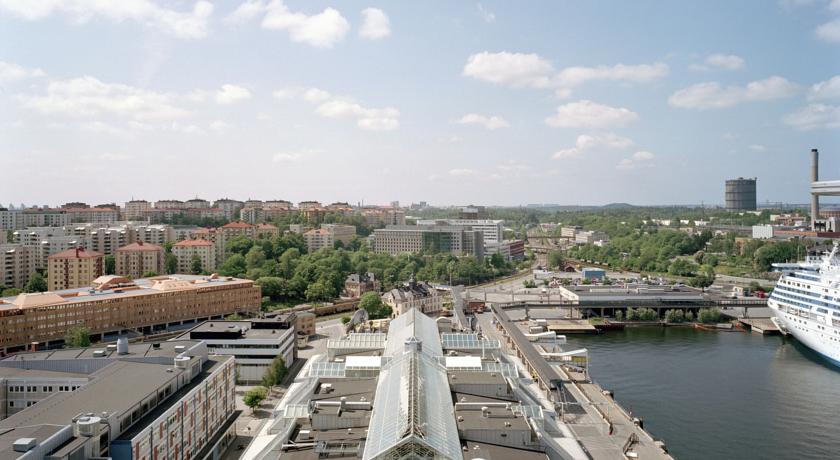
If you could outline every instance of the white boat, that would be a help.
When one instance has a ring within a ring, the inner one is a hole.
[[[776,322],[782,330],[792,335],[799,341],[824,357],[835,365],[840,366],[840,260],[838,260],[838,247],[836,244],[831,253],[820,260],[813,259],[799,265],[785,264],[787,269],[776,285],[768,301],[768,305],[776,315]]]

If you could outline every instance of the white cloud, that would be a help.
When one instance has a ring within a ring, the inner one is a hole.
[[[113,153],[106,153],[98,156],[98,160],[105,161],[124,161],[132,159],[132,156],[127,154]]]
[[[486,9],[481,3],[477,3],[477,9],[480,16],[486,23],[494,23],[496,19],[496,15],[492,12]]]
[[[759,144],[753,144],[749,146],[749,148],[750,150],[758,152],[763,152],[767,150],[767,147],[763,145]]]
[[[330,98],[331,96],[329,92],[316,88],[310,88],[303,92],[303,99],[309,102],[322,102]]]
[[[230,123],[225,122],[221,120],[216,120],[209,124],[210,130],[220,133],[227,131],[233,127]]]
[[[399,128],[400,111],[393,107],[373,108],[363,106],[351,98],[331,95],[328,91],[317,88],[297,88],[293,87],[274,91],[273,96],[279,100],[300,99],[317,105],[314,113],[326,118],[348,118],[356,120],[357,127],[364,130],[375,131],[390,131]]]
[[[378,108],[370,108],[364,107],[350,99],[342,99],[336,98],[323,103],[316,107],[316,113],[321,116],[329,118],[355,118],[357,121],[357,126],[362,129],[374,131],[389,131],[399,128],[399,123],[398,118],[400,114],[398,110],[392,107]]]
[[[819,99],[840,98],[840,75],[839,75],[831,78],[831,79],[814,84],[810,89],[808,97],[813,100]]]
[[[549,61],[535,54],[514,53],[504,52],[492,53],[484,51],[470,56],[463,70],[463,75],[497,84],[503,84],[515,87],[524,87],[545,88],[549,87],[551,74],[553,73],[553,68]]]
[[[669,104],[675,107],[691,109],[714,109],[730,107],[745,102],[764,101],[789,97],[795,94],[798,89],[797,85],[781,77],[773,76],[766,79],[751,82],[744,86],[733,86],[723,87],[717,82],[699,83],[677,91],[668,98]]]
[[[489,116],[473,113],[469,113],[457,120],[456,123],[461,124],[473,124],[480,125],[489,130],[493,130],[501,128],[506,128],[510,126],[508,122],[504,118],[497,116]]]
[[[46,75],[45,72],[37,68],[27,68],[16,64],[3,61],[0,61],[0,83],[17,81],[29,78],[42,77]]]
[[[455,168],[457,169],[452,169],[448,171],[449,176],[462,177],[474,176],[478,174],[478,171],[472,169],[464,168]]]
[[[664,63],[649,64],[631,65],[619,64],[612,66],[582,67],[570,67],[562,69],[554,78],[554,83],[561,88],[573,88],[591,81],[618,81],[640,83],[650,82],[667,76],[670,68]]]
[[[296,163],[300,162],[309,156],[322,152],[320,150],[312,149],[307,150],[298,151],[290,152],[283,152],[275,154],[272,158],[272,161],[276,163]]]
[[[745,63],[744,59],[736,55],[730,55],[715,53],[706,57],[702,65],[695,64],[690,67],[694,70],[737,70],[743,68]]]
[[[388,16],[381,9],[373,8],[367,8],[362,11],[363,23],[359,32],[359,36],[368,39],[374,40],[384,38],[391,34],[390,23]]]
[[[530,170],[531,168],[530,166],[518,162],[517,160],[512,159],[496,166],[496,168],[502,171],[507,172],[522,172]]]
[[[621,64],[610,66],[605,65],[592,67],[577,66],[565,68],[557,72],[548,60],[536,54],[502,52],[492,53],[486,51],[469,56],[462,73],[465,76],[513,87],[550,88],[555,90],[555,94],[561,98],[569,97],[572,89],[591,81],[608,81],[638,83],[650,82],[665,77],[669,72],[669,67],[663,63],[631,65]]]
[[[215,93],[215,99],[218,104],[227,105],[235,103],[244,100],[249,99],[251,95],[250,91],[246,88],[240,86],[229,84],[225,84]]]
[[[639,119],[638,114],[626,108],[614,107],[597,103],[587,100],[582,100],[559,106],[555,114],[545,119],[545,123],[552,127],[567,128],[606,128],[624,126]]]
[[[824,41],[831,42],[840,42],[840,19],[835,19],[817,27],[815,31],[816,36]]]
[[[840,128],[840,106],[835,106],[823,104],[811,104],[783,118],[784,123],[799,130],[806,131],[816,129],[833,129]]]
[[[87,76],[75,79],[54,81],[48,85],[46,94],[41,96],[21,95],[19,99],[24,107],[49,115],[64,115],[72,117],[87,117],[103,115],[119,116],[139,120],[170,120],[188,115],[189,111],[177,106],[172,95],[120,84],[105,83],[93,77]]]
[[[206,37],[208,30],[208,21],[213,11],[213,6],[210,2],[202,0],[195,3],[190,11],[178,11],[160,6],[149,0],[129,0],[111,1],[89,0],[67,0],[63,1],[47,0],[43,1],[23,0],[0,0],[0,10],[4,10],[23,19],[33,21],[43,19],[54,14],[62,14],[68,16],[74,24],[83,24],[95,19],[104,19],[116,24],[128,21],[133,21],[146,27],[162,31],[178,38],[195,39]]]
[[[318,48],[330,48],[343,39],[351,27],[349,23],[340,12],[332,8],[325,8],[321,13],[310,15],[299,12],[293,12],[280,0],[272,0],[267,2],[263,0],[247,0],[223,20],[230,24],[242,24],[263,15],[261,27],[272,30],[284,30],[288,32],[291,40],[298,43],[305,43]]]
[[[574,147],[559,150],[553,154],[553,159],[565,159],[581,157],[584,153],[599,149],[606,150],[615,150],[628,148],[633,145],[633,141],[628,138],[616,135],[612,133],[604,135],[579,135],[576,140]]]
[[[639,168],[640,167],[652,167],[652,162],[655,158],[654,154],[648,151],[638,151],[628,158],[623,159],[618,163],[617,168],[626,170]]]

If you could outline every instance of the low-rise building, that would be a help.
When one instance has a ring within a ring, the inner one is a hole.
[[[179,273],[192,273],[193,269],[193,260],[197,258],[200,262],[202,271],[210,273],[216,269],[216,250],[214,244],[206,240],[199,239],[193,240],[185,240],[174,244],[172,248],[172,252],[176,257],[178,261],[178,269]]]
[[[380,284],[373,272],[368,272],[364,274],[355,273],[348,275],[345,281],[345,290],[348,296],[355,298],[359,298],[366,292],[379,292],[380,288]]]
[[[103,255],[104,254],[78,247],[51,255],[48,259],[48,285],[50,291],[55,291],[89,286],[94,280],[104,274]]]
[[[525,244],[523,240],[505,240],[497,243],[485,244],[485,256],[491,256],[497,253],[501,255],[507,262],[524,260],[525,252]]]
[[[578,231],[575,236],[575,244],[594,244],[597,242],[609,242],[609,237],[606,233],[598,231]]]
[[[148,273],[153,273],[157,275],[162,275],[165,271],[165,252],[163,247],[153,244],[146,243],[139,241],[117,249],[115,257],[115,267],[117,275],[125,276],[131,278],[139,278],[144,276]]]
[[[296,353],[295,312],[281,317],[270,319],[258,319],[235,321],[220,320],[203,322],[173,340],[183,340],[202,341],[206,343],[210,354],[234,357],[239,384],[255,384],[260,382],[276,356],[282,357],[286,366],[292,366]]]
[[[397,316],[401,315],[411,309],[416,308],[423,313],[427,315],[433,315],[440,312],[443,307],[443,295],[436,289],[428,283],[424,282],[418,282],[413,279],[403,285],[390,290],[382,295],[382,302],[391,307],[393,315]]]

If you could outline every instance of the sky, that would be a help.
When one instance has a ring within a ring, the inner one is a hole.
[[[336,201],[371,204],[404,203],[514,205],[549,203],[588,205],[624,202],[640,205],[722,204],[725,178],[758,177],[758,202],[808,202],[810,148],[820,148],[822,179],[840,179],[840,0],[638,1],[545,2],[459,1],[385,2],[272,0],[198,1],[0,0],[0,203],[57,204],[72,201],[121,203],[131,199],[237,198]]]

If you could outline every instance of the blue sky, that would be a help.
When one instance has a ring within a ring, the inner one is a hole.
[[[722,203],[725,178],[759,177],[759,201],[807,202],[809,149],[821,148],[823,178],[840,177],[840,1],[812,0],[713,2],[403,2],[239,1],[217,2],[130,0],[117,2],[0,0],[0,202],[36,204],[189,198],[193,196],[386,203],[392,200],[453,204],[603,203],[666,204]]]

